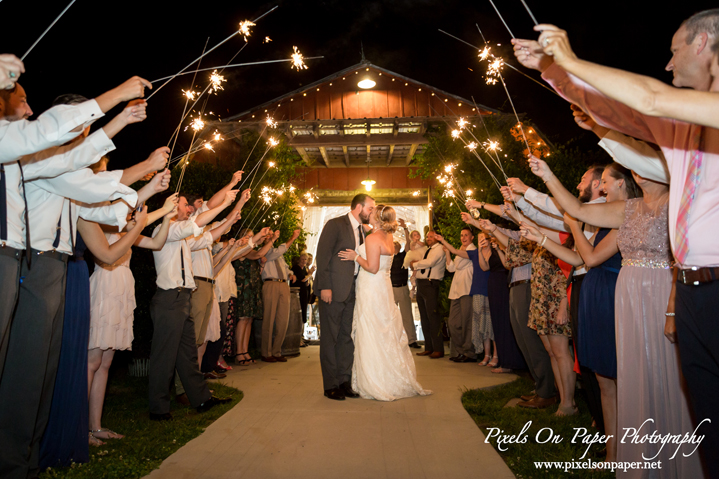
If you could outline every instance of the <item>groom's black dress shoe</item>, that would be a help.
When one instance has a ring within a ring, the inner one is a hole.
[[[343,392],[340,388],[332,388],[334,389],[325,390],[324,393],[325,397],[335,400],[345,400],[345,396]]]
[[[409,343],[409,348],[416,349],[421,349],[421,347],[416,341],[410,344]]]
[[[454,362],[459,363],[463,363],[476,362],[476,359],[468,357],[464,355],[458,355],[454,360]]]
[[[352,390],[351,384],[348,382],[344,382],[346,383],[341,384],[339,389],[341,390],[345,397],[350,398],[359,398],[360,396],[359,394]]]
[[[172,420],[173,416],[169,412],[164,414],[150,413],[149,416],[150,420],[157,421],[165,421]]]

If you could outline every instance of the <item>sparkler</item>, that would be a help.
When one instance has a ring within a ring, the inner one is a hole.
[[[75,2],[77,0],[72,0],[65,8],[54,20],[41,35],[31,46],[21,58],[21,61],[24,61],[27,56],[42,39],[55,24],[65,13]]]
[[[489,0],[489,1],[498,15],[500,19],[510,34],[513,39],[515,39],[515,37],[510,29],[492,0]]]
[[[198,117],[198,118],[194,119],[189,126],[191,128],[196,132],[200,131],[204,128],[205,124],[203,120]]]
[[[308,69],[304,62],[304,58],[296,46],[293,46],[294,52],[291,56],[292,62],[292,68],[296,68],[298,72],[302,69]]]
[[[497,83],[497,78],[501,76],[501,70],[504,64],[502,58],[495,58],[488,66],[486,81],[487,85],[493,85]]]
[[[235,36],[241,33],[239,29],[213,47],[209,50],[205,52],[199,57],[191,62],[185,67],[176,74],[171,77],[162,85],[150,95],[147,99],[148,100],[158,92],[173,79],[180,75],[194,64],[213,51],[218,48],[225,43]],[[254,24],[262,18],[273,11],[279,7],[275,6],[264,14],[259,17],[250,23]]]
[[[528,14],[529,14],[535,25],[538,25],[538,23],[535,17],[532,12],[529,8],[525,1],[526,0],[521,0],[521,2],[525,8]]]
[[[272,42],[272,39],[268,36],[266,36],[263,42],[263,43],[267,43]]]
[[[247,37],[251,36],[250,27],[254,27],[256,25],[255,23],[248,20],[245,20],[239,24],[239,28],[238,33],[244,37],[244,41],[247,42]]]
[[[219,90],[223,90],[222,83],[227,81],[224,76],[217,73],[217,70],[214,70],[210,77],[210,81],[211,87],[209,91],[209,94],[215,93]]]
[[[155,83],[167,79],[194,73],[212,70],[239,67],[252,66],[286,62],[294,62],[294,58],[287,58],[283,59],[269,60],[234,64],[228,64],[214,67],[210,67],[189,71],[174,75],[167,76],[153,80],[151,83]],[[307,60],[324,59],[324,56],[314,56],[312,57],[302,57],[303,62]]]

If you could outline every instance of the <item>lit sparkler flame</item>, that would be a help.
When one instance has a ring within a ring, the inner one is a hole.
[[[428,209],[429,209],[431,210],[433,206],[434,205],[430,202],[429,204],[428,202]]]
[[[447,189],[443,194],[444,197],[452,197],[453,199],[454,195],[455,197],[454,190],[451,189]]]
[[[472,151],[476,150],[477,146],[478,146],[476,142],[472,142],[465,146],[471,151]]]
[[[294,192],[296,189],[296,187],[294,185],[290,185],[289,188],[290,193]]]
[[[494,60],[489,64],[487,72],[486,83],[493,85],[497,83],[497,79],[500,75],[501,70],[503,66],[503,60],[500,58],[494,57]]]
[[[248,41],[247,38],[251,35],[250,28],[255,26],[255,23],[252,22],[248,20],[245,20],[239,24],[239,31],[238,29],[239,34],[243,36],[246,43]]]
[[[465,196],[469,197],[470,196],[474,193],[473,192],[472,190],[468,190],[465,192]]]
[[[270,168],[274,168],[275,167],[275,163],[273,161],[269,161],[271,162],[268,162],[268,164]]]
[[[418,190],[417,190],[412,193],[413,198],[414,197],[418,197],[420,195],[420,191]]]
[[[266,36],[263,42],[263,43],[267,43],[272,42],[272,39],[268,36]]]
[[[268,116],[268,117],[266,120],[267,126],[270,128],[276,128],[278,124],[278,123]]]
[[[293,46],[294,52],[291,56],[292,62],[291,68],[296,68],[298,72],[303,69],[308,69],[304,62],[304,58],[296,46]]]
[[[496,151],[502,151],[502,150],[499,146],[499,142],[490,140],[485,142],[484,141],[483,145],[487,150]]]
[[[200,118],[196,118],[191,122],[190,126],[195,132],[199,131],[203,129],[205,125],[204,121]]]
[[[209,142],[204,144],[204,147],[209,150],[214,151],[214,150],[211,144]]]
[[[486,46],[485,47],[482,51],[480,51],[478,56],[479,56],[480,61],[484,61],[485,60],[489,57],[491,48]]]
[[[279,143],[279,141],[273,137],[271,137],[268,139],[268,143],[269,143],[271,147],[276,147]]]
[[[457,123],[460,130],[464,129],[468,123],[468,122],[466,119],[462,118],[460,118]]]
[[[210,77],[210,82],[212,86],[210,89],[209,94],[215,92],[219,90],[223,90],[222,83],[227,81],[224,76],[218,74],[217,70],[214,70]]]
[[[444,169],[446,173],[451,173],[456,167],[456,165],[454,164],[447,164]]]
[[[182,90],[184,95],[189,100],[195,100],[195,96],[197,93],[197,92],[190,90],[188,91]]]
[[[214,140],[216,141],[220,141],[222,139],[219,132],[215,132],[214,136]]]

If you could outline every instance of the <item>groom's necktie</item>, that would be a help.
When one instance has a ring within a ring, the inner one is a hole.
[[[426,251],[424,255],[423,259],[427,259],[428,256],[430,251],[433,248],[429,247]],[[427,278],[428,280],[431,273],[431,269],[433,268],[429,268],[429,272],[428,273]],[[419,273],[424,274],[425,270],[426,269],[421,269]]]
[[[361,246],[364,242],[363,232],[362,229],[362,224],[358,225],[359,241],[359,245]]]

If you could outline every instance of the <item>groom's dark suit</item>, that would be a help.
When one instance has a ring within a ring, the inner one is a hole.
[[[343,383],[351,381],[354,347],[351,336],[353,312],[355,303],[355,262],[341,260],[338,256],[338,252],[348,249],[355,250],[357,246],[354,229],[348,215],[343,215],[327,222],[320,236],[317,249],[317,269],[314,284],[315,295],[319,298],[322,290],[332,290],[332,299],[330,305],[320,299],[319,304],[321,333],[320,338],[320,359],[323,377],[324,389],[328,390],[339,387]]]

